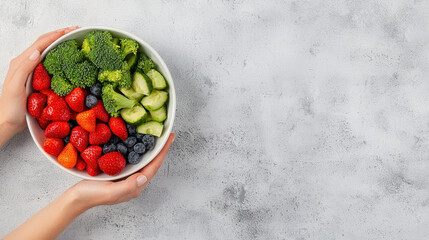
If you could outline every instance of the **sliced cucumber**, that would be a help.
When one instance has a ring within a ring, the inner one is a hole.
[[[154,111],[150,111],[150,115],[152,120],[159,122],[163,122],[167,117],[167,112],[165,106],[164,106],[160,108],[159,109]]]
[[[136,104],[133,108],[129,108],[123,109],[120,111],[121,116],[124,120],[126,122],[129,124],[134,125],[139,125],[145,122],[148,116],[147,112],[146,111],[140,104]]]
[[[152,135],[158,137],[160,137],[162,133],[163,129],[163,124],[160,123],[155,121],[151,121],[144,123],[137,127],[137,132],[143,134],[147,134]]]
[[[156,70],[155,69],[151,69],[146,73],[148,77],[152,80],[152,85],[154,89],[163,89],[167,87],[167,84],[164,78],[161,73],[160,73]]]
[[[132,70],[135,68],[135,67],[137,63],[138,58],[136,54],[130,54],[126,57],[125,61],[126,60],[128,65],[131,71]]]
[[[152,91],[152,82],[149,77],[145,75],[145,74],[138,71],[137,70],[134,74],[133,79],[132,88],[138,93],[146,95],[150,95]]]
[[[164,91],[158,90],[153,90],[151,94],[148,96],[142,98],[141,103],[147,110],[151,111],[154,111],[162,107],[166,102],[168,98],[168,93]]]
[[[132,100],[140,101],[143,97],[145,95],[136,92],[133,88],[127,89],[122,87],[118,87],[119,90],[128,98]]]

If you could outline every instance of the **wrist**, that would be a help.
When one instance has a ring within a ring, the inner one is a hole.
[[[73,208],[82,213],[91,208],[95,206],[95,205],[87,201],[83,198],[81,194],[76,188],[76,186],[73,186],[73,187],[66,191],[65,194],[67,197],[68,201],[73,207]]]

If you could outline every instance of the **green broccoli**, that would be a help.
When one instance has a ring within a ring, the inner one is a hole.
[[[54,75],[51,80],[51,88],[57,95],[61,96],[65,96],[69,94],[74,88],[74,86],[68,82],[61,72],[58,74]]]
[[[150,69],[152,69],[156,68],[156,66],[154,62],[149,57],[142,53],[141,52],[137,65],[137,69],[143,72],[143,73],[147,73]]]
[[[103,88],[102,89],[102,99],[106,110],[111,116],[115,117],[119,116],[119,110],[123,109],[124,108],[132,108],[138,102],[135,100],[131,100],[119,93],[114,90],[114,86],[110,84],[104,84]]]
[[[79,43],[75,40],[69,40],[61,43],[56,47],[48,53],[43,63],[48,72],[53,75],[59,74],[70,71],[76,63],[82,62],[84,59],[84,54],[78,49]]]
[[[124,59],[130,54],[132,54],[136,55],[139,47],[139,45],[135,40],[127,38],[122,38],[120,39],[121,51],[122,55]]]
[[[72,84],[78,87],[83,88],[90,87],[95,84],[98,72],[98,68],[90,62],[86,60],[83,62],[75,64],[73,68],[69,71],[65,72],[66,77],[67,77]]]
[[[120,50],[117,45],[112,42],[112,35],[107,31],[96,31],[92,31],[86,35],[82,47],[82,52],[98,67],[105,70],[117,70],[122,68],[123,60],[122,54]]]
[[[127,63],[123,61],[123,65],[121,69],[112,71],[106,70],[101,70],[98,75],[98,80],[101,82],[105,82],[118,83],[118,85],[127,89],[130,89],[132,84],[132,80],[129,68]]]

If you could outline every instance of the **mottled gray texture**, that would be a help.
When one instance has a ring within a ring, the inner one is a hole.
[[[74,1],[68,4],[58,1],[8,1],[0,3],[0,79],[4,80],[9,60],[18,54],[39,35],[49,30],[71,25],[104,25],[123,29],[138,35],[157,49],[170,68],[177,87],[177,117],[174,128],[177,138],[159,174],[139,198],[124,204],[94,208],[82,215],[61,235],[61,239],[376,239],[425,239],[429,234],[429,60],[429,3],[424,1],[324,1],[161,1],[106,1],[105,5],[90,1]],[[28,131],[24,131],[7,144],[0,152],[0,178],[0,236],[4,235],[51,201],[78,180],[50,164],[34,146]]]

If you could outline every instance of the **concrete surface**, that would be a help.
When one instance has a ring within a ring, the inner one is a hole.
[[[18,54],[39,35],[50,30],[71,25],[105,25],[123,29],[136,34],[154,46],[166,61],[175,79],[178,95],[177,117],[174,129],[177,139],[158,175],[139,198],[124,204],[94,208],[82,215],[65,230],[59,239],[379,239],[425,239],[429,234],[429,83],[428,79],[429,5],[428,1],[353,1],[349,0],[329,1],[136,1],[105,1],[104,5],[96,1],[21,1],[3,0],[0,6],[0,79],[4,79],[9,60]],[[46,161],[33,143],[28,132],[24,131],[8,143],[0,152],[0,237],[6,234],[79,180],[64,173]]]

